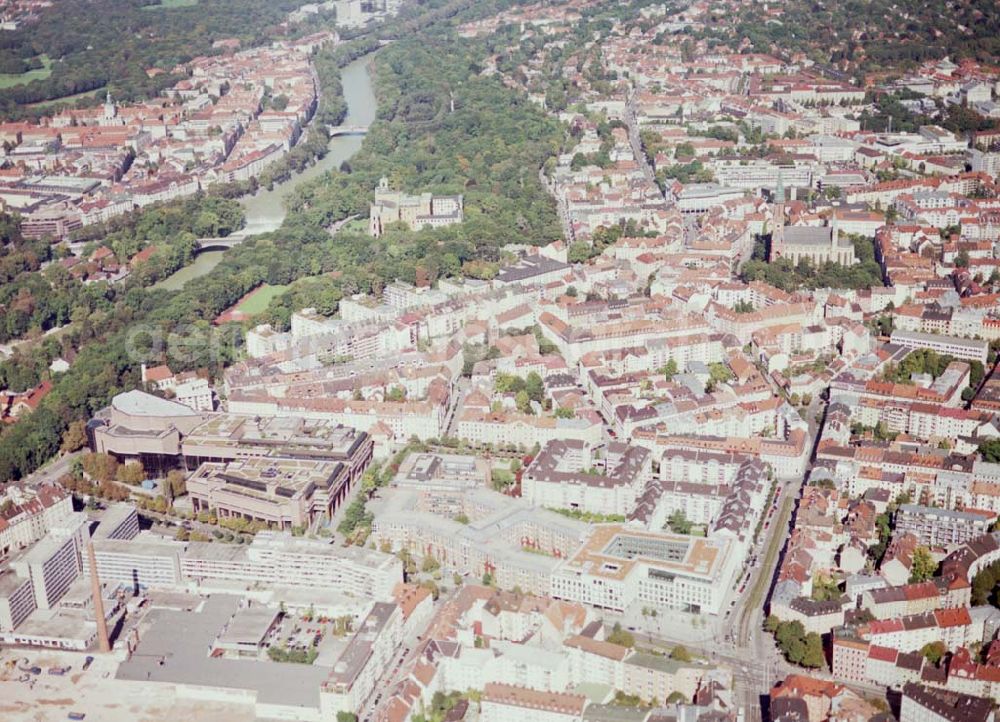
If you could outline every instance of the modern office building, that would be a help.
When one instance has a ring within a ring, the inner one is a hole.
[[[200,465],[195,473],[187,479],[186,484],[195,512],[210,511],[222,519],[233,518],[266,523],[271,527],[287,530],[297,527],[307,527],[320,518],[329,518],[347,495],[351,487],[350,468],[341,462],[307,459],[263,457],[242,459],[226,463],[207,462]]]
[[[932,350],[942,355],[947,355],[958,359],[971,360],[977,360],[986,365],[989,351],[989,342],[980,340],[969,339],[937,334],[898,330],[893,332],[891,336],[891,343],[899,345],[913,350],[922,349]]]
[[[428,453],[411,453],[403,461],[392,483],[394,487],[411,490],[418,494],[416,508],[451,518],[461,513],[464,494],[469,490],[488,487],[493,474],[490,465],[485,459],[474,456]]]
[[[140,391],[135,390],[113,397],[109,418],[92,420],[87,426],[92,451],[111,454],[121,461],[139,460],[149,471],[163,471],[180,466],[193,471],[203,462],[226,462],[254,457],[294,458],[341,462],[347,467],[349,481],[353,483],[364,471],[372,457],[372,440],[366,433],[322,418],[304,418],[297,416],[263,416],[197,412],[187,406]]]
[[[551,576],[551,593],[552,597],[617,611],[623,611],[636,604],[646,607],[683,610],[696,613],[718,614],[743,560],[737,559],[736,546],[729,538],[701,538],[635,530],[623,525],[596,525],[582,547],[558,567]]]
[[[404,460],[393,480],[395,486],[415,489],[422,492],[431,493],[460,492],[464,490],[486,485],[490,475],[489,465],[485,460],[475,456],[452,455],[429,453],[411,453]]]
[[[37,610],[54,610],[80,576],[83,568],[82,554],[88,537],[87,520],[84,514],[71,512],[66,518],[52,526],[45,537],[28,548],[18,553],[0,567],[0,633],[10,633],[19,627]]]
[[[318,540],[294,537],[289,533],[259,532],[249,546],[200,542],[179,542],[148,534],[141,534],[133,540],[101,540],[94,542],[99,577],[105,583],[118,582],[132,586],[164,589],[212,587],[217,584],[227,585],[242,584],[245,588],[278,591],[285,589],[318,588],[336,590],[340,593],[373,599],[391,598],[393,588],[402,580],[402,561],[390,555],[358,547],[345,547]]]
[[[50,529],[47,536],[17,557],[11,560],[10,564],[17,574],[31,582],[36,608],[51,609],[55,606],[80,574],[83,568],[82,554],[88,535],[86,515],[80,513],[74,513],[64,521]]]
[[[176,466],[181,438],[205,420],[205,415],[185,405],[137,390],[116,395],[112,400],[109,418],[93,418],[88,424],[89,445],[94,452],[111,454],[121,462],[139,460],[147,471],[165,470]]]
[[[0,568],[0,632],[10,632],[20,625],[36,608],[33,586],[30,579],[19,575],[11,567]]]
[[[185,467],[192,471],[202,462],[225,462],[254,457],[273,457],[296,458],[343,462],[348,466],[352,481],[361,475],[371,458],[372,441],[368,435],[353,428],[322,419],[287,416],[258,416],[216,413],[184,435],[181,450]]]
[[[129,540],[134,538],[138,535],[140,530],[137,510],[132,504],[121,503],[110,506],[103,515],[96,530],[93,534],[93,540],[110,539]]]
[[[141,534],[131,540],[113,539],[95,539],[94,545],[99,577],[104,584],[119,583],[135,589],[155,588],[168,589],[181,585],[183,581],[180,569],[179,557],[185,548],[183,543],[148,534]]]

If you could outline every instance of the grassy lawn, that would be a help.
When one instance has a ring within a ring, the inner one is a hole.
[[[28,107],[37,108],[43,108],[52,106],[63,103],[67,103],[71,104],[80,99],[91,97],[102,97],[106,92],[106,88],[102,87],[91,91],[86,91],[75,94],[29,104]]]
[[[187,7],[191,7],[198,4],[199,0],[161,0],[158,4],[144,6],[142,10],[151,10],[170,9]]]
[[[368,219],[353,219],[345,224],[342,229],[342,230],[354,232],[367,232],[369,225]]]
[[[262,312],[266,310],[272,299],[278,296],[288,289],[288,286],[279,285],[275,286],[264,284],[255,291],[252,295],[237,306],[236,311],[249,315],[254,315]]]
[[[50,76],[52,71],[52,61],[48,56],[43,54],[39,58],[44,67],[19,74],[0,74],[0,89],[4,89],[29,83],[36,80],[41,80]]]

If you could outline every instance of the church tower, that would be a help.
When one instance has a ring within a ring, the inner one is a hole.
[[[848,249],[841,249],[839,241],[839,222],[835,210],[831,219],[830,260],[838,264],[846,266],[852,265],[855,261],[853,246]]]
[[[117,108],[112,98],[109,90],[106,95],[106,99],[103,108],[103,123],[106,125],[110,125],[115,124],[117,115]]]
[[[782,175],[779,170],[778,182],[773,204],[770,260],[773,261],[784,256],[784,236],[785,216],[784,212],[785,200],[785,194]]]

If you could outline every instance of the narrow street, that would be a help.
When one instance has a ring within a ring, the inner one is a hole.
[[[78,457],[83,452],[75,452],[58,457],[52,462],[38,470],[24,479],[24,483],[30,487],[36,487],[43,484],[57,482],[59,478],[70,471],[74,459]]]
[[[461,587],[445,592],[435,603],[436,608],[433,616],[425,629],[421,630],[420,634],[404,640],[396,654],[393,663],[375,686],[376,691],[364,704],[358,712],[358,719],[362,722],[371,722],[377,710],[391,699],[391,691],[410,674],[411,668],[422,653],[425,641],[440,637],[446,628],[455,621],[455,610],[452,603]]]
[[[626,105],[625,119],[630,142],[635,159],[640,166],[647,181],[656,186],[655,172],[642,147],[638,125],[636,110],[636,97],[639,90],[633,89],[628,98]]]
[[[568,208],[564,198],[557,193],[554,182],[545,176],[544,167],[539,170],[539,180],[556,202],[557,208],[557,212],[564,237],[568,243],[572,243],[575,239],[574,231],[569,216]]]

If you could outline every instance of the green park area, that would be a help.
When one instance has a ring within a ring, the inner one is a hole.
[[[49,77],[52,72],[52,61],[47,55],[43,54],[37,57],[43,66],[21,73],[8,73],[0,74],[0,89],[4,89],[29,83],[38,80],[42,80]]]
[[[349,232],[362,233],[366,233],[368,230],[368,219],[363,218],[361,219],[354,219],[347,222],[342,226],[342,230]]]
[[[286,291],[289,286],[281,285],[274,285],[264,284],[238,304],[235,310],[240,313],[250,316],[264,312],[268,307],[271,301]]]
[[[28,107],[35,108],[45,108],[65,103],[68,104],[73,104],[78,100],[86,98],[103,97],[107,91],[106,87],[102,87],[94,90],[82,92],[57,98],[37,102],[28,104]]]
[[[200,0],[160,0],[158,4],[147,5],[143,7],[143,10],[151,10],[172,9],[196,6]]]

